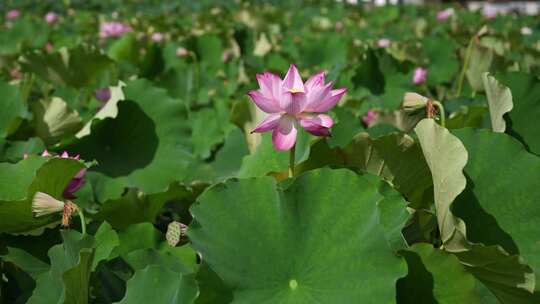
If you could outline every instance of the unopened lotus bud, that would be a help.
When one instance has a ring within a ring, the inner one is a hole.
[[[167,241],[170,246],[175,247],[182,239],[186,237],[186,234],[187,226],[179,222],[175,221],[169,223],[168,228],[166,233],[166,237]]]
[[[63,211],[65,203],[59,200],[58,200],[46,193],[41,192],[37,192],[34,196],[32,203],[32,211],[35,217],[39,217]]]
[[[402,106],[405,111],[415,111],[423,108],[427,105],[429,98],[423,96],[419,94],[410,92],[406,92],[408,93],[405,93],[403,101]]]

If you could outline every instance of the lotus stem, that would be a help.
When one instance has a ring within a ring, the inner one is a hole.
[[[294,173],[295,161],[295,151],[296,145],[293,145],[293,146],[290,151],[289,164],[289,177],[291,178],[293,177],[295,172]]]
[[[472,47],[476,36],[475,34],[470,40],[468,47],[467,46],[464,62],[459,78],[458,85],[456,93],[456,97],[459,97],[461,94],[463,84],[465,76],[466,71],[468,67],[472,51]]]
[[[86,223],[83,210],[81,209],[83,208],[78,207],[77,209],[81,224],[82,234],[84,237],[86,234]]]
[[[441,103],[437,101],[433,101],[433,105],[438,108],[440,119],[440,123],[442,127],[445,127],[445,111],[443,106],[442,103]]]

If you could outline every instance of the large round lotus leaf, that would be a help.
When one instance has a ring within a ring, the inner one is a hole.
[[[306,173],[293,180],[287,180],[285,184],[277,184],[273,178],[265,177],[230,181],[214,186],[201,195],[199,202],[190,209],[195,219],[187,231],[194,248],[202,254],[202,259],[233,289],[234,297],[233,303],[391,303],[395,300],[395,281],[406,274],[404,262],[391,250],[378,205],[384,200],[372,178],[363,177],[344,169],[337,170],[321,169]]]
[[[192,275],[182,275],[163,266],[157,265],[151,265],[141,270],[137,270],[134,275],[127,283],[127,289],[125,297],[118,304],[139,304],[154,303],[183,304],[193,303],[197,295],[197,285]]]
[[[13,129],[17,124],[17,118],[22,117],[26,114],[25,106],[18,88],[17,87],[4,82],[0,81],[0,93],[2,97],[2,109],[0,112],[0,137],[5,137],[14,130]]]
[[[454,214],[464,220],[467,227],[467,237],[470,241],[487,245],[501,245],[509,254],[520,254],[534,270],[538,279],[540,272],[540,190],[539,186],[540,176],[540,158],[528,153],[518,141],[508,135],[484,130],[462,129],[453,132],[464,144],[469,154],[469,159],[464,171],[467,178],[467,187],[454,203]]]
[[[84,164],[78,161],[70,159],[38,157],[30,157],[15,164],[3,163],[0,164],[0,218],[6,219],[0,222],[0,232],[7,232],[12,233],[21,232],[25,232],[39,228],[51,223],[59,220],[59,214],[54,214],[38,218],[34,218],[31,209],[31,202],[34,195],[38,191],[46,193],[60,200],[63,200],[62,195],[65,188],[73,177],[82,169],[84,168]]]

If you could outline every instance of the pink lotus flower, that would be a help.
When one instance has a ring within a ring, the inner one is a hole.
[[[6,16],[8,20],[12,20],[16,19],[20,16],[20,12],[18,10],[14,9],[9,11],[8,11],[6,15]]]
[[[440,11],[437,13],[437,17],[436,17],[438,21],[444,21],[448,19],[449,18],[454,15],[454,9],[452,8],[447,8],[447,9]]]
[[[427,69],[421,68],[423,67],[419,67],[415,69],[413,77],[413,81],[415,85],[420,85],[424,83],[426,81],[428,72]]]
[[[114,37],[117,38],[122,36],[126,33],[128,32],[132,32],[132,28],[128,25],[120,22],[116,22],[114,21],[112,22],[106,22],[101,24],[100,27],[100,31],[99,36],[102,38]]]
[[[390,46],[391,42],[389,39],[385,38],[382,38],[377,41],[377,46],[380,48],[386,48]]]
[[[376,111],[375,111],[371,109],[362,117],[362,121],[366,127],[367,127],[371,126],[374,121],[377,117],[378,116]]]
[[[291,65],[283,81],[279,76],[268,72],[256,75],[260,89],[255,91],[251,91],[247,94],[261,110],[269,114],[252,132],[260,133],[272,130],[272,138],[275,149],[281,151],[289,150],[296,144],[297,130],[299,126],[315,136],[329,136],[333,121],[331,117],[321,113],[326,112],[336,105],[346,92],[346,88],[332,90],[332,82],[325,83],[325,72],[321,72],[311,77],[304,83],[295,65]]]
[[[64,199],[74,199],[77,197],[73,194],[85,185],[85,181],[84,176],[85,176],[87,169],[85,168],[79,171],[70,181],[68,185],[64,188],[63,195]],[[78,160],[80,159],[80,155],[70,156],[66,150],[59,156],[57,155],[56,157],[64,158],[68,158]],[[41,155],[43,157],[49,157],[53,156],[47,151],[49,150],[44,150]]]
[[[58,15],[54,12],[48,12],[45,16],[44,18],[45,20],[48,24],[52,24],[56,22],[58,19]]]
[[[156,32],[151,35],[152,42],[153,41],[157,43],[161,42],[164,38],[164,35],[163,34],[159,32]]]

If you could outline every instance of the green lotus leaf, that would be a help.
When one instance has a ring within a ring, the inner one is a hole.
[[[191,208],[194,219],[188,230],[188,235],[195,249],[201,253],[203,259],[234,292],[234,303],[351,303],[359,301],[363,303],[393,303],[396,280],[405,274],[404,263],[391,250],[378,206],[385,198],[369,179],[343,169],[338,170],[322,169],[305,173],[292,181],[279,185],[270,177],[233,180],[214,186],[201,195],[198,203]]]
[[[485,288],[481,284],[460,262],[458,258],[453,255],[442,250],[436,249],[431,244],[419,243],[406,250],[399,252],[407,261],[409,271],[407,277],[399,280],[397,284],[397,302],[405,304],[408,303],[434,303],[457,304],[466,303],[470,304],[479,303],[497,303],[495,298],[487,290],[483,295],[478,291]]]
[[[50,265],[49,270],[36,276],[36,287],[33,292],[27,303],[31,304],[74,303],[79,303],[83,304],[88,303],[89,289],[89,283],[94,250],[92,246],[95,246],[93,237],[88,235],[84,236],[75,231],[67,231],[62,231],[63,243],[52,247],[49,251]]]
[[[22,58],[20,63],[24,71],[34,73],[43,79],[59,86],[67,85],[76,88],[93,87],[95,88],[105,86],[111,81],[113,76],[114,62],[109,58],[98,51],[98,50],[83,46],[79,46],[71,49],[64,48],[57,52],[49,54],[37,51],[27,53]]]
[[[282,152],[276,151],[272,144],[271,133],[266,133],[262,135],[262,141],[253,154],[245,156],[242,162],[242,164],[238,173],[238,177],[244,178],[249,177],[263,176],[269,173],[287,172],[289,164],[289,151]],[[296,146],[295,162],[298,163],[307,159],[310,152],[310,144],[312,136],[302,129],[299,128]]]
[[[377,175],[390,183],[405,196],[406,200],[412,203],[411,206],[415,208],[428,208],[432,201],[432,187],[431,174],[424,158],[419,144],[406,134],[394,133],[376,138],[372,138],[366,133],[359,133],[350,144],[343,149],[331,149],[325,141],[319,141],[312,146],[312,151],[308,160],[300,164],[298,170],[300,172],[314,169],[326,166],[354,168]]]
[[[110,200],[104,203],[97,214],[93,215],[94,219],[105,220],[117,229],[124,229],[133,224],[148,222],[153,222],[164,205],[169,202],[173,202],[179,207],[186,210],[194,200],[199,191],[195,189],[176,183],[170,185],[168,190],[160,193],[156,193],[147,195],[136,190],[131,189],[125,195],[118,199]]]
[[[22,118],[26,116],[27,110],[23,101],[19,90],[16,86],[0,81],[0,96],[2,96],[2,111],[0,111],[0,137],[4,138],[15,130],[18,125],[18,118]]]
[[[459,63],[456,57],[456,43],[449,38],[430,36],[432,37],[426,37],[424,43],[424,49],[430,61],[428,68],[427,82],[431,84],[448,83],[457,75],[459,68]]]
[[[523,73],[515,73],[497,75],[497,80],[508,87],[511,91],[513,106],[512,110],[508,115],[510,119],[507,128],[507,132],[524,143],[528,150],[537,155],[540,155],[540,130],[535,123],[540,114],[539,98],[540,94],[540,81],[535,76]]]
[[[43,141],[39,138],[35,137],[31,137],[25,141],[8,141],[7,146],[4,152],[4,161],[15,162],[21,160],[25,155],[40,154],[45,150],[45,145]]]
[[[95,160],[99,163],[87,174],[92,181],[98,200],[104,202],[110,199],[119,199],[126,188],[137,188],[148,194],[166,191],[171,182],[184,179],[188,173],[186,170],[195,159],[191,152],[190,136],[190,129],[184,108],[180,101],[168,97],[165,91],[152,86],[147,80],[137,80],[127,84],[124,88],[125,100],[118,102],[118,115],[114,118],[106,118],[102,120],[94,120],[90,134],[79,139],[67,145],[67,149],[81,154],[82,159]]]
[[[490,70],[494,55],[492,50],[483,46],[473,42],[470,55],[469,62],[466,72],[467,79],[469,83],[474,91],[482,91],[486,88],[486,83],[484,79],[484,73],[491,71]]]
[[[194,303],[198,293],[196,282],[193,275],[182,275],[166,267],[158,265],[151,265],[141,270],[137,270],[134,275],[127,283],[127,289],[125,297],[118,304],[159,303],[182,304]]]
[[[77,112],[69,108],[65,101],[58,97],[54,97],[49,100],[43,100],[33,104],[32,108],[35,116],[36,127],[36,134],[48,145],[55,143],[64,137],[73,134],[83,127],[82,120]]]
[[[540,158],[528,153],[518,141],[507,135],[484,130],[463,129],[452,132],[464,143],[469,155],[469,160],[464,169],[467,179],[467,188],[455,201],[453,209],[454,213],[464,221],[467,227],[467,238],[472,242],[500,246],[511,255],[520,255],[534,270],[538,283],[540,276],[540,226],[536,223],[540,222],[540,207],[537,203],[540,199],[540,192],[536,186],[540,176]],[[512,164],[507,166],[501,164]]]
[[[453,215],[451,209],[451,205],[456,197],[466,188],[466,179],[463,173],[463,168],[467,162],[467,151],[459,139],[454,136],[446,129],[440,126],[432,119],[424,119],[416,126],[415,131],[418,136],[421,147],[432,175],[434,188],[434,197],[438,223],[442,241],[448,251],[465,251],[468,247],[468,243],[465,236],[466,230],[463,221]],[[442,150],[449,153],[441,153]]]
[[[511,111],[513,107],[512,94],[509,88],[502,85],[492,76],[489,75],[489,73],[484,73],[482,76],[483,79],[484,89],[486,93],[489,106],[489,110],[491,119],[492,129],[495,132],[504,132],[506,128],[506,123],[503,117],[506,113]]]

